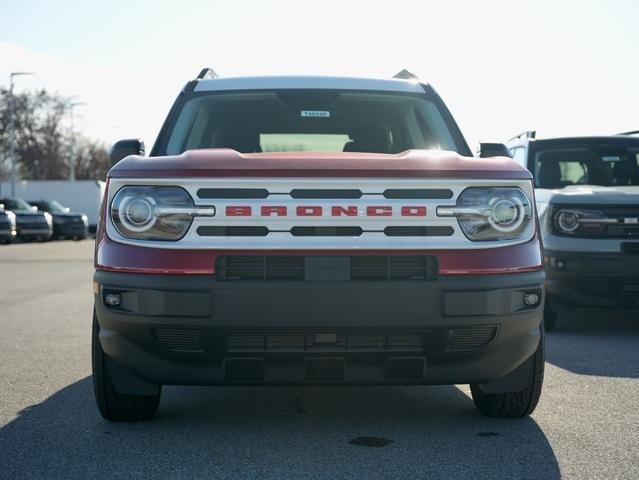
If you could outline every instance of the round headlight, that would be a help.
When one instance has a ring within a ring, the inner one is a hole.
[[[120,220],[125,227],[131,231],[136,232],[143,232],[151,228],[157,219],[154,212],[155,199],[148,197],[126,197],[122,202],[118,213]]]
[[[524,206],[520,199],[514,197],[502,199],[497,197],[492,199],[488,204],[493,206],[491,213],[488,219],[491,227],[500,232],[509,232],[515,230],[520,226],[524,219]]]
[[[559,212],[556,217],[556,224],[558,228],[562,231],[567,233],[574,232],[579,226],[579,216],[576,211],[564,210]]]

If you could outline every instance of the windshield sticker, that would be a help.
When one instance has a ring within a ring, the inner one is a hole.
[[[330,111],[308,110],[302,110],[301,113],[301,117],[323,118],[330,118]]]

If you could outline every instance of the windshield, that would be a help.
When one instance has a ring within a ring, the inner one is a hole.
[[[622,186],[639,185],[639,148],[605,144],[590,144],[592,145],[566,146],[554,148],[539,148],[534,155],[534,173],[536,186],[542,188],[561,188],[572,185]]]
[[[31,205],[25,201],[19,198],[5,198],[0,200],[0,204],[4,204],[6,210],[15,211],[32,211]]]
[[[45,211],[51,213],[65,213],[65,208],[61,204],[54,200],[54,201],[31,202],[31,204],[35,206],[40,210]]]
[[[282,90],[272,91],[221,93],[209,93],[192,98],[184,104],[168,135],[165,147],[165,154],[177,154],[190,149],[217,148],[232,148],[242,153],[265,152],[343,152],[397,153],[409,149],[432,149],[460,151],[449,126],[437,105],[425,95],[378,92],[374,93],[355,91]]]

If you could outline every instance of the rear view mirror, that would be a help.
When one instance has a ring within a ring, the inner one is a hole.
[[[125,157],[132,155],[145,155],[145,149],[144,142],[139,139],[125,139],[117,142],[113,145],[109,153],[109,161],[111,166],[113,166]]]
[[[502,156],[512,158],[512,154],[506,145],[499,143],[480,143],[479,157],[484,158]]]

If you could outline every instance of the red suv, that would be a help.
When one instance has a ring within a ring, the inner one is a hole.
[[[140,140],[119,141],[111,150],[112,163],[96,243],[94,287],[93,374],[97,406],[107,420],[140,420],[152,417],[159,405],[162,385],[277,385],[470,384],[475,405],[488,416],[518,417],[530,414],[539,400],[544,368],[542,315],[544,275],[530,172],[510,159],[503,145],[483,144],[480,158],[473,157],[454,119],[432,87],[411,79],[367,79],[324,77],[268,77],[218,78],[206,69],[177,98],[148,157]]]

